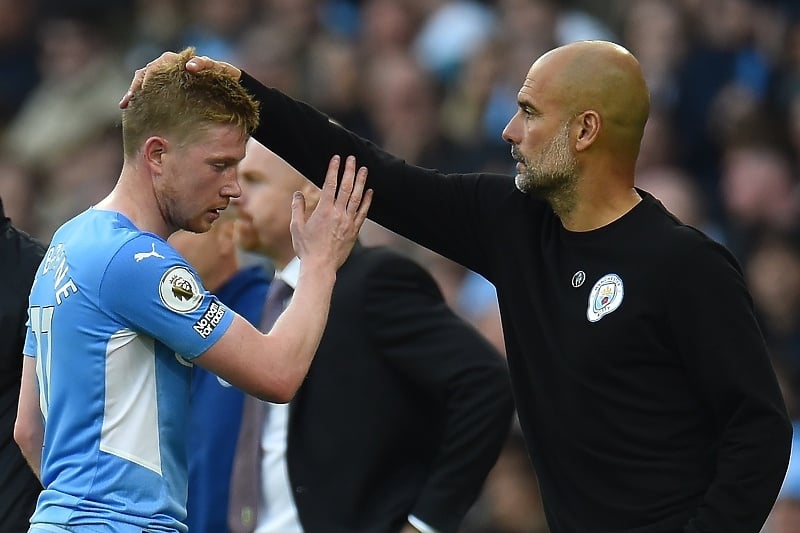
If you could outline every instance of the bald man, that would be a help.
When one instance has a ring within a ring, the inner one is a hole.
[[[758,532],[773,505],[787,467],[792,429],[740,268],[734,257],[724,248],[671,214],[650,193],[634,187],[634,169],[649,108],[649,94],[638,62],[627,50],[611,42],[576,42],[550,51],[534,62],[518,94],[518,109],[503,132],[516,164],[516,177],[494,174],[446,174],[409,165],[337,125],[316,110],[258,82],[231,65],[199,56],[186,65],[191,72],[209,68],[231,72],[259,101],[266,120],[252,135],[307,176],[321,176],[332,153],[352,154],[370,170],[369,186],[375,190],[371,219],[483,275],[496,286],[519,419],[539,482],[549,525],[552,532]],[[131,87],[135,89],[147,72],[142,69]]]

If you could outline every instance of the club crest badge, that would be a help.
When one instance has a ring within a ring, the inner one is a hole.
[[[594,285],[591,290],[588,301],[587,314],[587,319],[591,322],[597,322],[604,316],[618,309],[623,300],[624,294],[624,289],[622,280],[617,274],[609,273],[600,278]]]
[[[188,269],[182,266],[174,266],[168,270],[162,277],[159,286],[159,291],[162,302],[170,309],[179,313],[188,313],[197,309],[200,305],[203,299],[203,294],[195,277]]]

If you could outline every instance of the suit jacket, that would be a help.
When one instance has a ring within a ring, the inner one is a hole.
[[[15,227],[5,215],[0,200],[0,532],[26,531],[42,486],[25,460],[12,435],[17,412],[21,378],[29,292],[37,269],[47,248],[31,236]]]
[[[300,520],[307,533],[368,532],[398,532],[411,514],[443,533],[455,531],[473,503],[508,434],[513,408],[506,362],[478,331],[455,315],[445,302],[433,278],[413,261],[388,249],[357,246],[337,274],[327,327],[306,379],[290,405],[287,450],[288,474]],[[233,500],[229,511],[233,524],[242,513]]]

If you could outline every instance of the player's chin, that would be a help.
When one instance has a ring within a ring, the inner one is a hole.
[[[192,232],[197,233],[204,233],[210,230],[213,224],[220,216],[216,213],[206,213],[204,216],[198,219],[191,221],[185,229]]]

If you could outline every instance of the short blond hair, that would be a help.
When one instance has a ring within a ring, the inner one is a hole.
[[[180,52],[175,60],[162,65],[148,73],[146,84],[137,90],[122,114],[122,134],[125,159],[133,157],[140,149],[146,139],[153,135],[170,136],[182,144],[188,143],[202,134],[208,126],[222,124],[235,125],[241,128],[244,137],[249,136],[259,124],[259,106],[257,101],[231,76],[210,69],[195,73],[188,72],[185,67],[188,60],[195,56],[195,48],[189,47]]]

